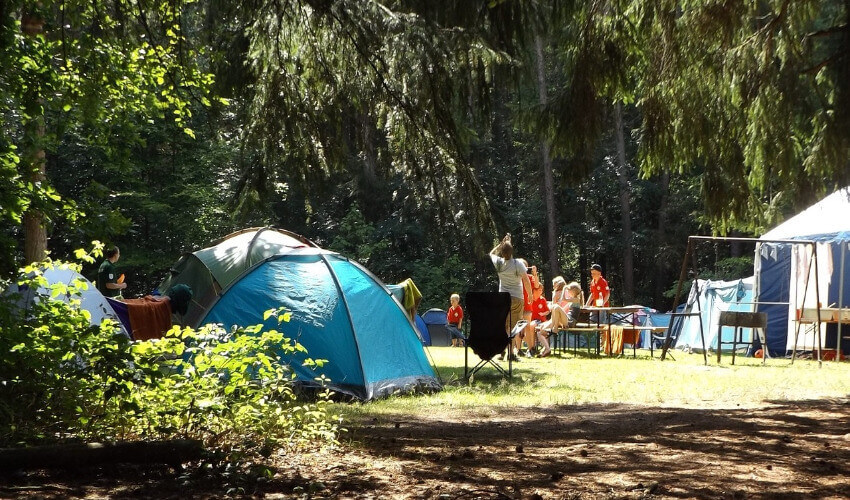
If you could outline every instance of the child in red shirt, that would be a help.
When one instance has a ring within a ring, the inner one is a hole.
[[[463,344],[462,343],[465,339],[461,331],[463,318],[463,311],[459,303],[460,299],[459,295],[455,293],[450,296],[451,307],[449,309],[447,313],[447,328],[452,338],[452,346],[456,347]]]
[[[531,304],[532,314],[532,323],[541,323],[546,321],[550,311],[548,302],[543,295],[543,289],[542,285],[538,284],[533,290],[533,299]]]
[[[537,327],[548,320],[547,318],[551,312],[547,301],[543,295],[543,286],[539,284],[533,289],[532,312],[532,323]],[[539,354],[541,358],[549,355],[551,351],[550,345],[548,341],[548,333],[535,329],[535,336],[537,341],[544,347]]]

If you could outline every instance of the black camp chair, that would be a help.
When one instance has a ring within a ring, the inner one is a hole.
[[[511,308],[511,298],[508,292],[468,292],[465,297],[465,302],[470,329],[465,349],[465,370],[464,374],[467,381],[480,369],[489,364],[504,376],[512,379],[512,355],[508,355],[508,367],[507,371],[492,358],[505,351],[513,339],[505,332],[505,324]],[[470,349],[481,359],[470,371],[468,365],[468,353]]]

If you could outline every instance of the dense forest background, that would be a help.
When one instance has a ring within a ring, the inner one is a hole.
[[[351,0],[145,1],[17,1],[0,3],[0,168],[3,182],[0,188],[0,275],[11,279],[18,267],[48,251],[53,259],[67,259],[94,240],[120,246],[131,297],[151,292],[182,253],[204,247],[236,229],[267,225],[288,229],[360,262],[388,284],[412,277],[424,294],[422,308],[447,307],[449,293],[495,288],[497,281],[486,254],[505,232],[512,233],[518,255],[537,265],[547,285],[556,274],[587,285],[589,264],[600,262],[612,287],[614,304],[640,303],[668,310],[689,234],[756,235],[825,194],[849,183],[850,2],[842,1],[687,2],[598,0],[589,2]],[[708,273],[731,278],[747,276],[751,246],[719,244],[700,252]]]

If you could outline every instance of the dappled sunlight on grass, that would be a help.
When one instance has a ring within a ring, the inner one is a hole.
[[[540,407],[597,403],[617,403],[638,405],[733,408],[759,406],[768,401],[839,397],[850,396],[850,363],[824,362],[820,367],[816,361],[798,360],[792,365],[789,359],[770,359],[762,366],[762,360],[738,356],[733,367],[730,356],[724,356],[718,366],[715,356],[708,355],[708,366],[704,365],[702,355],[672,351],[674,359],[660,360],[658,351],[651,360],[648,351],[639,351],[637,360],[629,356],[617,359],[567,354],[545,358],[523,358],[513,365],[513,381],[503,378],[491,367],[482,368],[469,385],[464,380],[464,348],[430,347],[429,352],[444,383],[444,391],[432,394],[399,396],[365,404],[339,404],[338,411],[345,415],[414,413],[427,416],[428,408],[439,409],[440,413],[455,410],[464,413],[491,412],[501,407]],[[470,364],[479,359],[470,352]]]

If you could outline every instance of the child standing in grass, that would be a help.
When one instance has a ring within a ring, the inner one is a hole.
[[[454,293],[450,297],[451,306],[447,313],[447,328],[452,338],[452,347],[463,346],[464,337],[461,330],[463,318],[463,310],[459,304],[460,298],[458,294]]]

